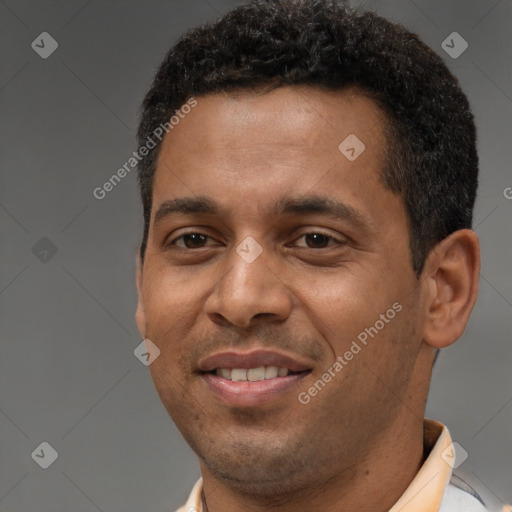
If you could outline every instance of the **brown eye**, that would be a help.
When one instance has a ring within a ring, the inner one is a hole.
[[[200,248],[205,246],[206,242],[209,237],[201,233],[189,233],[183,235],[174,241],[178,247],[183,247],[189,249]],[[182,243],[178,243],[179,240]]]
[[[329,236],[321,233],[311,233],[304,235],[304,237],[306,244],[309,248],[323,248],[327,247],[332,239],[333,238]]]

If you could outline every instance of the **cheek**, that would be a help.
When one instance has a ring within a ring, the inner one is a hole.
[[[201,290],[198,286],[198,281],[190,279],[185,271],[173,270],[164,264],[149,270],[145,278],[146,285],[143,290],[144,296],[144,306],[146,317],[154,326],[161,324],[166,324],[170,328],[182,319],[186,319],[197,306],[198,298],[201,294]]]
[[[156,389],[172,388],[190,374],[189,349],[190,335],[194,330],[201,307],[200,301],[201,291],[189,280],[184,279],[179,272],[164,271],[160,270],[148,272],[144,279],[147,285],[144,289],[144,306],[146,330],[146,336],[160,349],[160,355],[149,367]]]
[[[381,314],[385,314],[399,299],[400,294],[396,288],[389,286],[381,280],[376,279],[370,268],[358,267],[351,268],[341,268],[330,274],[322,277],[313,276],[309,280],[307,274],[302,274],[302,286],[297,291],[299,306],[306,308],[305,314],[309,316],[315,327],[330,343],[337,354],[366,328],[373,326],[379,319]],[[389,316],[394,316],[395,311],[391,309]]]

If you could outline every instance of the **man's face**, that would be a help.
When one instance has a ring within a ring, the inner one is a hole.
[[[138,326],[142,334],[159,347],[161,354],[149,367],[159,396],[185,438],[200,457],[202,469],[225,481],[263,487],[272,482],[284,489],[326,479],[327,475],[348,470],[369,451],[381,432],[402,414],[412,414],[403,404],[416,379],[413,369],[422,340],[422,289],[411,267],[407,216],[401,199],[384,186],[379,178],[386,152],[383,115],[371,100],[353,91],[329,92],[303,87],[282,87],[266,94],[212,95],[197,98],[198,104],[164,139],[154,180],[153,207],[146,254],[139,280]],[[352,133],[364,144],[365,150],[352,136],[340,151],[338,146]]]

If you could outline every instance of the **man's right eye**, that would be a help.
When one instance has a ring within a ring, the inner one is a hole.
[[[212,239],[207,235],[202,233],[196,232],[191,232],[189,233],[183,234],[171,241],[168,245],[170,246],[175,245],[178,247],[186,249],[192,249],[205,247],[208,239]]]

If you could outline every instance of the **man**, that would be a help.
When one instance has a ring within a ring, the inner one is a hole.
[[[359,511],[486,511],[480,497],[452,473],[454,450],[447,427],[423,417],[436,350],[452,345],[463,333],[476,299],[480,263],[478,238],[471,228],[478,169],[473,118],[466,97],[440,58],[413,34],[371,13],[357,13],[333,1],[261,1],[237,8],[218,21],[190,31],[168,52],[144,101],[138,136],[140,146],[153,147],[140,163],[139,175],[145,222],[137,275],[139,301],[135,319],[149,349],[161,351],[150,367],[153,382],[166,409],[198,457],[202,474],[182,511]]]

